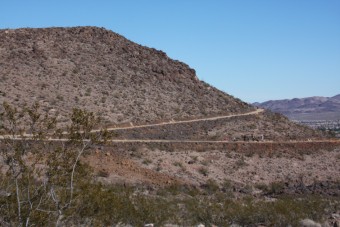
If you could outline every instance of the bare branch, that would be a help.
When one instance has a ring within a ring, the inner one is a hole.
[[[18,208],[18,220],[20,224],[21,225],[22,225],[21,212],[21,205],[19,191],[18,179],[17,178],[15,179],[16,191],[17,204]]]

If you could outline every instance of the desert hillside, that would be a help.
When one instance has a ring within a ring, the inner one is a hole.
[[[293,122],[283,115],[252,106],[217,89],[198,79],[194,70],[185,64],[171,59],[163,52],[136,44],[111,31],[94,27],[0,30],[0,226],[23,226],[24,221],[39,226],[254,226],[298,226],[304,222],[316,224],[307,226],[337,226],[340,221],[340,192],[339,179],[340,141],[323,132]],[[100,130],[105,124],[107,131]]]
[[[170,59],[164,52],[138,45],[115,33],[102,28],[90,27],[76,27],[74,28],[60,28],[0,30],[0,82],[0,102],[6,101],[20,107],[25,103],[39,102],[46,111],[58,111],[63,119],[74,107],[83,108],[101,114],[106,121],[112,123],[137,122],[146,122],[164,119],[196,117],[201,117],[209,115],[219,115],[231,113],[243,113],[254,108],[239,100],[232,97],[203,82],[198,80],[194,70],[183,63]]]
[[[255,111],[254,107],[215,88],[197,78],[195,71],[185,64],[169,58],[164,52],[139,45],[111,31],[95,27],[74,27],[72,28],[18,29],[0,30],[0,103],[6,102],[20,108],[26,104],[31,105],[37,101],[43,110],[51,114],[58,114],[58,120],[61,125],[65,125],[73,108],[80,108],[99,114],[105,125],[140,124],[148,124],[156,122],[175,121],[186,119],[201,119],[217,116],[224,116],[247,113]],[[293,124],[287,118],[266,112],[247,117],[240,117],[208,122],[204,121],[198,122],[193,125],[176,125],[168,130],[159,131],[160,127],[151,133],[159,135],[166,133],[175,134],[177,139],[189,138],[193,139],[246,140],[259,136],[268,140],[301,139],[319,137],[323,135],[308,128]],[[154,138],[153,134],[147,137]],[[170,136],[161,136],[166,139]]]

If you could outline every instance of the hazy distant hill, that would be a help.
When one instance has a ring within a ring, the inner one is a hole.
[[[95,27],[75,27],[73,28],[60,28],[0,30],[0,103],[6,101],[18,107],[36,102],[47,112],[52,113],[59,112],[59,122],[65,121],[74,107],[86,109],[101,115],[106,124],[132,123],[137,124],[178,119],[192,119],[250,112],[256,108],[199,80],[196,76],[195,71],[185,64],[171,59],[164,52],[136,44],[111,31]],[[171,127],[172,132],[167,134],[166,127],[162,132],[166,137],[171,134],[178,138],[193,138],[230,139],[236,137],[241,138],[245,135],[263,135],[269,139],[302,139],[308,137],[320,136],[320,134],[308,128],[294,124],[282,116],[267,112],[262,114],[243,117],[237,117],[215,122],[203,122],[189,125],[183,128]],[[157,135],[161,134],[158,127],[152,134]]]
[[[261,103],[254,103],[254,105],[264,108],[269,109],[275,112],[281,113],[293,119],[300,120],[333,120],[340,119],[340,95],[337,95],[333,97],[314,97],[302,98],[300,99],[296,98],[289,100],[288,99],[282,100],[273,100]]]

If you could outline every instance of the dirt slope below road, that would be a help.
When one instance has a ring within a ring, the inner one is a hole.
[[[325,149],[321,147],[312,150],[300,143],[298,147],[302,149],[299,153],[293,146],[286,144],[277,144],[270,150],[264,146],[260,151],[257,144],[248,144],[250,148],[237,151],[231,150],[222,146],[208,146],[192,145],[187,148],[177,147],[173,148],[143,144],[127,147],[123,146],[115,147],[106,147],[102,150],[87,155],[85,160],[93,167],[102,181],[109,183],[126,182],[124,183],[138,184],[142,182],[159,186],[165,186],[174,183],[182,184],[201,185],[205,184],[207,180],[212,179],[221,185],[228,182],[241,187],[249,186],[255,190],[256,185],[269,184],[276,182],[285,182],[291,190],[302,190],[294,187],[302,184],[306,187],[317,182],[329,182],[320,185],[320,193],[340,193],[339,187],[340,159],[339,144],[334,144]]]

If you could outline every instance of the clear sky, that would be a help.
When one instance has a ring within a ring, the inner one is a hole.
[[[92,0],[60,0],[56,1],[30,0],[11,0],[0,2],[0,28],[68,26],[82,26],[89,25],[103,27],[114,31],[137,43],[165,51],[172,58],[185,62],[195,69],[199,78],[228,93],[249,102],[298,97],[317,96],[332,96],[340,93],[340,0],[192,0]]]

